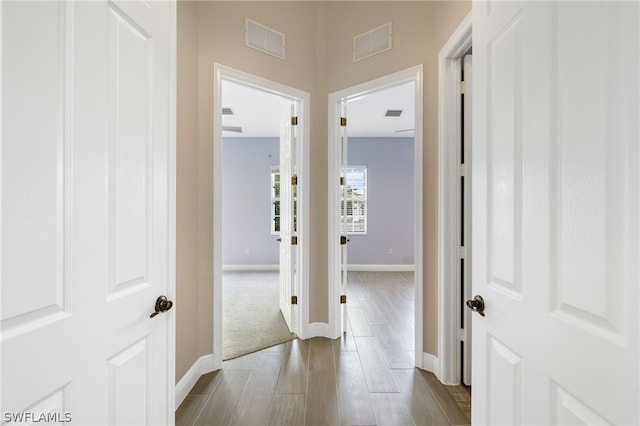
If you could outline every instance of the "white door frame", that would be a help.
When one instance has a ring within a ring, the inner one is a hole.
[[[423,369],[423,198],[423,66],[420,65],[329,94],[328,111],[328,134],[329,138],[328,169],[328,278],[329,322],[326,329],[326,337],[337,338],[341,336],[341,320],[340,297],[341,280],[340,275],[341,260],[340,231],[340,183],[337,177],[340,176],[340,166],[339,123],[340,105],[341,101],[351,99],[411,81],[415,82],[415,125],[414,148],[414,253],[415,269],[414,273],[415,293],[415,365]]]
[[[459,84],[461,72],[461,59],[472,45],[472,19],[469,13],[439,53],[438,94],[438,186],[438,352],[439,366],[435,374],[443,384],[461,384],[461,355],[458,332],[461,306],[460,279],[460,261],[458,250],[460,239],[459,219],[460,215],[460,196],[458,187],[460,158],[461,120],[461,108]],[[472,339],[469,334],[466,339]]]
[[[310,95],[306,92],[215,63],[214,67],[213,122],[213,359],[214,369],[220,369],[222,365],[222,311],[223,307],[222,292],[222,242],[220,237],[222,233],[222,148],[222,80],[232,81],[299,102],[299,141],[297,154],[298,176],[298,250],[299,255],[297,264],[298,284],[298,298],[299,302],[294,323],[296,328],[292,331],[302,338],[306,338],[309,312],[308,290],[309,274],[308,270],[309,260],[309,251],[306,239],[309,234],[309,152],[308,145],[310,128],[309,121]]]

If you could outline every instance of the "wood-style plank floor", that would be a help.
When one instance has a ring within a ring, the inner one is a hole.
[[[414,368],[414,297],[413,274],[404,272],[350,272],[348,302],[349,332],[340,339],[315,338],[303,341],[299,339],[225,362],[222,369],[202,376],[176,412],[177,425],[456,425],[469,424],[468,420],[451,395],[433,374]]]

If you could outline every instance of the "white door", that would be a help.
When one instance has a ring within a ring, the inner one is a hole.
[[[472,186],[471,178],[472,172],[471,168],[472,164],[471,155],[472,131],[472,55],[465,55],[462,60],[464,80],[464,92],[463,97],[464,101],[462,153],[461,162],[464,166],[464,171],[461,175],[462,213],[461,217],[462,225],[462,239],[461,244],[465,249],[461,261],[463,300],[472,299],[472,282],[471,278],[472,264],[471,236],[472,208],[471,202]],[[463,326],[466,338],[463,344],[463,383],[468,386],[472,386],[472,315],[470,311],[465,309],[463,317]]]
[[[639,424],[639,241],[640,152],[639,147],[639,2],[476,2],[473,6],[474,101],[473,106],[473,291],[484,298],[486,316],[473,315],[473,423],[478,424]]]
[[[295,281],[295,266],[297,247],[297,236],[295,231],[294,214],[294,196],[295,184],[292,179],[294,175],[295,149],[295,139],[292,121],[294,115],[294,106],[292,105],[291,112],[286,114],[281,123],[280,130],[280,235],[279,273],[280,287],[280,309],[290,331],[294,331],[293,318],[293,309],[292,296],[296,296],[293,291]]]
[[[174,37],[175,4],[168,2],[2,2],[2,241],[1,262],[2,422],[24,421],[43,422],[43,418],[82,424],[173,424],[174,402],[174,310],[149,318],[159,295],[173,296],[172,211],[173,138],[172,133],[172,63],[170,47]]]
[[[347,114],[347,102],[343,100],[341,104],[340,132],[341,164],[340,182],[341,184],[341,198],[340,207],[341,211],[340,222],[341,266],[341,297],[342,319],[342,332],[347,334],[348,324],[348,311],[346,301],[347,294],[348,274],[348,211],[347,206],[348,200],[347,193],[348,189],[347,182],[348,151]]]

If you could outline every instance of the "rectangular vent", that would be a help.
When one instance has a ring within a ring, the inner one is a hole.
[[[391,49],[392,47],[392,23],[390,22],[353,38],[353,61],[356,62],[361,60],[378,54]]]
[[[225,131],[238,133],[242,133],[242,127],[236,126],[222,126],[222,130]]]
[[[228,107],[223,107],[222,110],[222,115],[234,115],[232,108]]]
[[[385,116],[388,117],[400,117],[403,111],[404,110],[396,110],[390,109],[386,111]]]
[[[261,24],[247,18],[245,18],[245,41],[247,46],[267,54],[283,59],[285,58],[285,38],[284,34],[269,28]]]

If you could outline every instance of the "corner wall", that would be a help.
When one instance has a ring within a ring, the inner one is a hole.
[[[176,197],[176,297],[176,383],[200,356],[211,352],[211,344],[208,352],[201,352],[199,342],[202,338],[207,339],[206,332],[199,333],[198,325],[200,314],[198,310],[199,290],[197,271],[197,248],[197,209],[198,205],[197,190],[198,185],[197,164],[197,116],[198,111],[197,98],[198,94],[197,75],[198,52],[197,33],[197,9],[195,3],[179,1],[178,5],[177,74],[177,170]]]

